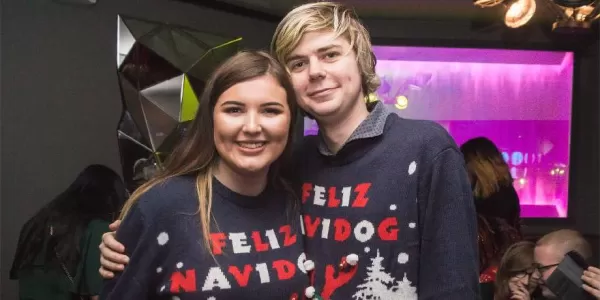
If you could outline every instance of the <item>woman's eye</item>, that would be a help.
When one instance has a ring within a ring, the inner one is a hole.
[[[265,113],[273,115],[277,115],[281,113],[281,110],[277,109],[273,109],[275,108],[271,109],[265,109]]]
[[[236,107],[228,107],[230,108],[226,108],[225,111],[226,113],[230,113],[234,114],[236,113],[240,113],[243,111],[240,108]]]

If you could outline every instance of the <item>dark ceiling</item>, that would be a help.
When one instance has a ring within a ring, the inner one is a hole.
[[[337,0],[347,5],[354,7],[360,17],[367,19],[408,19],[431,20],[500,20],[503,12],[501,7],[482,9],[474,6],[472,0]],[[299,0],[180,0],[204,6],[211,6],[226,10],[235,11],[260,17],[276,22],[292,8],[301,4],[315,1]],[[545,0],[537,0],[538,10],[535,17],[537,21],[551,22],[553,17],[551,13],[544,4]]]

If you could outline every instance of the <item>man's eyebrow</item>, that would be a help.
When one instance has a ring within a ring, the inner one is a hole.
[[[341,45],[336,44],[333,44],[318,48],[316,51],[317,53],[321,53],[329,51],[333,49],[341,48]],[[292,55],[286,59],[286,62],[288,62],[300,59],[305,58],[305,55]]]
[[[330,44],[332,45],[325,46],[318,49],[317,50],[318,53],[326,52],[336,48],[341,48],[341,46],[337,44]]]

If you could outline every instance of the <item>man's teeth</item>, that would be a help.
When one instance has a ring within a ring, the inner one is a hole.
[[[261,143],[238,143],[241,147],[245,148],[254,149],[261,147],[266,143],[263,142],[259,142]]]

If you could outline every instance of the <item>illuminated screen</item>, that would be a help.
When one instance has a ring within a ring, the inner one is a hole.
[[[472,138],[481,136],[489,138],[499,147],[510,168],[520,200],[522,217],[535,218],[562,218],[567,217],[570,131],[573,73],[573,53],[569,52],[415,47],[375,46],[374,51],[378,60],[376,71],[383,81],[375,96],[401,117],[412,119],[426,119],[436,121],[446,129],[459,145]],[[318,130],[316,122],[305,118],[304,135],[315,135]]]

